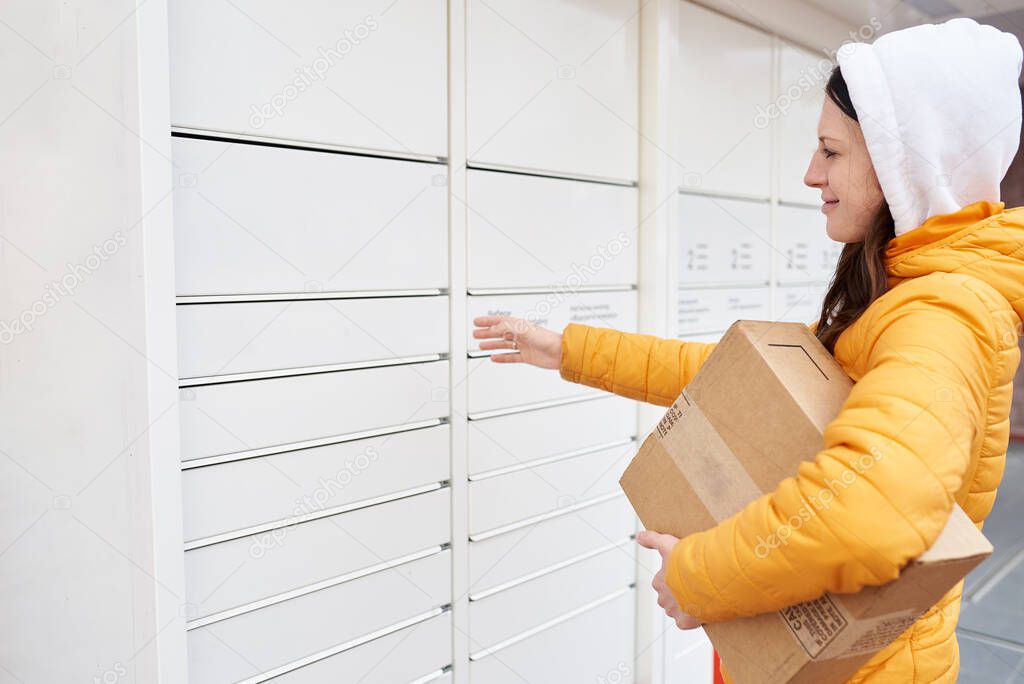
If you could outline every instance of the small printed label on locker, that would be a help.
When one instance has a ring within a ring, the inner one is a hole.
[[[746,288],[700,289],[680,289],[678,297],[678,334],[685,339],[689,339],[692,335],[702,333],[715,333],[724,331],[735,321],[741,319],[765,320],[769,316],[769,289],[762,287]]]
[[[636,326],[637,295],[634,290],[601,292],[584,292],[573,294],[558,293],[503,295],[486,295],[470,296],[468,301],[469,325],[468,335],[470,352],[480,352],[479,345],[481,341],[472,337],[473,319],[480,315],[510,316],[526,319],[538,326],[561,332],[569,322],[601,327],[611,327],[623,330],[633,330]]]
[[[684,194],[679,201],[680,259],[680,281],[683,285],[721,283],[768,283],[771,268],[770,211],[768,203]]]

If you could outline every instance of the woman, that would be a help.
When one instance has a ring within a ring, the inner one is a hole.
[[[803,181],[821,192],[829,237],[845,245],[814,331],[856,383],[840,414],[826,429],[822,451],[776,488],[712,529],[680,539],[648,530],[637,536],[643,546],[661,551],[662,567],[653,581],[659,603],[681,628],[776,610],[831,592],[852,592],[895,579],[904,565],[927,549],[942,529],[956,501],[980,528],[992,507],[1004,467],[1013,376],[1019,360],[1018,337],[1024,310],[1024,208],[1005,210],[998,186],[1017,150],[1021,127],[1020,93],[1021,47],[1014,37],[964,18],[887,34],[872,44],[845,45],[827,85],[815,152]],[[517,354],[493,355],[492,361],[560,369],[563,378],[659,405],[671,404],[714,347],[570,323],[560,335],[517,318],[484,316],[475,319],[481,349],[519,349]],[[960,605],[962,581],[910,628],[857,672],[853,682],[954,682],[960,667],[955,631]],[[863,454],[882,454],[850,487],[837,489],[832,505],[793,531],[789,541],[766,557],[755,558],[756,540],[766,538]]]

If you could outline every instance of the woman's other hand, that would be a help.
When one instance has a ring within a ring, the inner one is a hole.
[[[487,350],[518,349],[518,353],[495,354],[490,357],[492,361],[500,363],[515,363],[522,362],[548,369],[560,369],[562,334],[535,325],[524,319],[507,316],[488,316],[474,317],[473,324],[478,327],[473,330],[473,338],[483,340],[478,349]]]
[[[643,547],[659,551],[662,562],[662,567],[655,575],[651,583],[658,596],[657,602],[665,611],[670,618],[674,619],[678,627],[683,630],[693,629],[701,626],[701,622],[683,611],[667,584],[665,578],[667,565],[672,550],[679,539],[671,535],[646,530],[637,534],[637,542]]]

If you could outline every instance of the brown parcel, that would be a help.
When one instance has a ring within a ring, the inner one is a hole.
[[[822,447],[824,428],[838,413],[853,383],[805,325],[740,320],[729,329],[714,351],[645,441],[619,481],[645,528],[682,537],[712,527],[797,472],[799,462],[813,458]],[[905,568],[896,581],[852,594],[832,594],[774,613],[705,625],[705,630],[737,684],[793,682],[842,682],[901,633],[992,551],[991,545],[957,505],[946,526],[931,548]]]

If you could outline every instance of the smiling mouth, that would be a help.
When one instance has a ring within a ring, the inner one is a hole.
[[[825,201],[822,203],[821,210],[824,214],[830,211],[839,203],[839,200],[833,200],[829,201]]]

